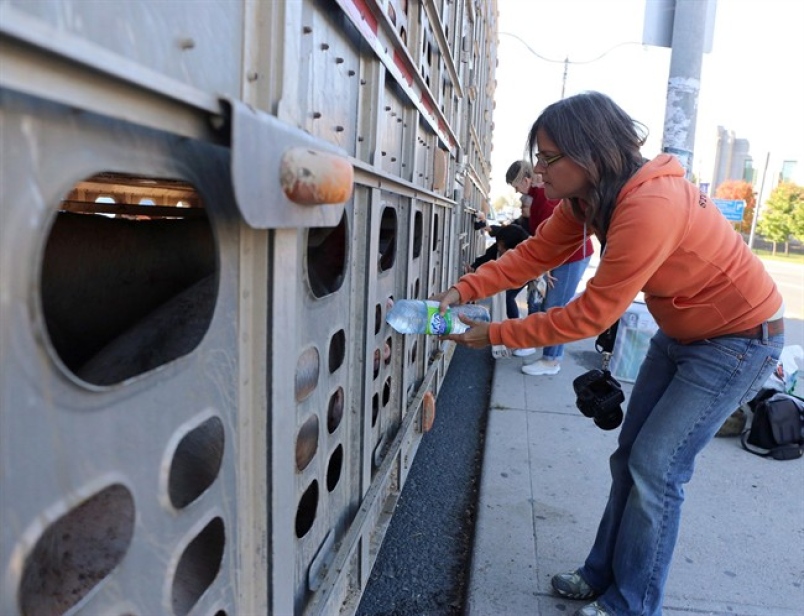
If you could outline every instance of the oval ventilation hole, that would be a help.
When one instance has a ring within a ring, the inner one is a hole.
[[[339,386],[330,397],[327,416],[327,428],[329,433],[332,434],[337,429],[343,419],[345,394],[344,390]]]
[[[438,245],[440,240],[439,235],[439,214],[436,212],[433,217],[432,234],[432,249],[435,253],[438,249]]]
[[[379,395],[375,393],[372,398],[372,407],[371,424],[373,428],[376,424],[379,413]]]
[[[295,530],[297,538],[301,538],[305,536],[312,527],[316,516],[318,497],[318,483],[315,479],[301,497],[297,510],[295,524]]]
[[[221,567],[225,543],[225,531],[223,521],[219,516],[210,521],[204,529],[190,542],[181,556],[174,577],[172,587],[172,604],[174,613],[178,616],[186,616],[208,588],[212,585]]]
[[[397,229],[397,218],[396,211],[390,207],[385,207],[382,212],[380,225],[378,270],[381,272],[386,271],[392,267],[395,261]]]
[[[381,353],[379,349],[375,349],[373,356],[373,379],[377,379],[380,371],[381,361]]]
[[[390,400],[391,394],[391,377],[389,376],[385,381],[383,386],[382,399],[382,405],[383,407],[387,406]]]
[[[21,613],[25,616],[39,616],[45,614],[63,614],[86,596],[89,592],[106,578],[123,559],[129,547],[133,535],[135,516],[134,500],[130,491],[122,484],[114,484],[100,491],[58,519],[46,529],[25,561],[18,597]]]
[[[224,448],[224,427],[219,417],[211,417],[189,432],[179,442],[171,462],[168,484],[169,498],[175,508],[182,509],[201,496],[217,478],[221,467]]]
[[[381,306],[378,303],[375,307],[375,324],[374,331],[375,335],[379,333],[383,323],[382,310]]]
[[[383,348],[383,359],[385,366],[390,365],[392,358],[392,337],[387,338]]]
[[[413,244],[413,259],[417,258],[421,256],[423,229],[422,214],[421,211],[416,211],[414,217]]]
[[[334,373],[343,364],[345,357],[346,344],[345,337],[345,331],[342,329],[334,333],[330,340],[328,362],[328,366],[330,374]]]
[[[194,187],[182,181],[103,173],[77,183],[61,203],[47,238],[41,264],[39,288],[45,325],[52,348],[65,367],[79,378],[94,385],[112,385],[155,369],[195,350],[212,321],[217,291],[216,245],[210,222]]]
[[[413,286],[412,293],[412,297],[419,297],[420,289],[420,282],[419,278],[416,278],[416,279]]]
[[[305,350],[300,356],[297,362],[295,377],[295,396],[297,403],[305,400],[314,390],[318,382],[320,366],[320,361],[318,348],[312,347]]]
[[[333,491],[339,482],[341,475],[343,460],[343,449],[342,445],[338,445],[331,455],[328,463],[327,472],[327,488],[329,492]]]
[[[319,421],[317,415],[311,415],[304,423],[299,430],[296,441],[296,466],[299,471],[304,470],[312,460],[317,452],[319,431]]]
[[[310,288],[315,297],[320,298],[335,292],[340,289],[344,281],[348,256],[347,245],[347,218],[345,212],[339,224],[335,227],[309,228],[307,235],[307,277]]]
[[[412,346],[410,355],[411,359],[410,363],[415,364],[417,360],[417,346],[418,342],[414,340],[414,344]]]

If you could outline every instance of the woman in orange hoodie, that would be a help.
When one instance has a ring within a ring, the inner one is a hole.
[[[533,236],[497,260],[460,279],[455,286],[436,296],[444,312],[449,305],[480,299],[519,286],[562,263],[594,232],[604,247],[599,266],[581,294],[565,306],[498,323],[471,322],[468,332],[444,337],[473,348],[499,343],[511,348],[555,345],[596,336],[616,322],[641,290],[658,327],[632,391],[616,449],[610,459],[612,486],[593,546],[582,567],[553,577],[552,586],[559,595],[572,599],[597,599],[577,612],[576,616],[653,616],[661,614],[663,591],[678,533],[685,484],[691,479],[696,457],[734,409],[754,396],[776,365],[784,342],[782,297],[762,265],[708,197],[685,178],[685,171],[674,157],[663,154],[648,162],[640,154],[645,131],[608,97],[592,91],[564,99],[544,109],[529,133],[529,146],[549,198],[564,200]]]

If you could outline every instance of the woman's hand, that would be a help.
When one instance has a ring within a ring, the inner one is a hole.
[[[449,340],[474,349],[480,349],[489,346],[491,343],[489,337],[489,323],[484,321],[477,321],[464,318],[459,316],[459,320],[471,328],[460,334],[451,334],[438,337],[441,340]]]
[[[438,294],[433,295],[428,298],[432,301],[439,301],[439,311],[441,315],[444,315],[449,307],[460,302],[460,295],[455,287],[450,287],[448,290]]]
[[[546,280],[547,282],[548,288],[553,288],[557,279],[549,271],[545,273]]]

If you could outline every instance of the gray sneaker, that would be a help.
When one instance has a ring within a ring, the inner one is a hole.
[[[558,574],[553,577],[551,581],[552,586],[556,593],[563,597],[574,600],[583,600],[596,598],[600,593],[591,588],[581,576],[578,570],[568,573]],[[594,612],[589,613],[594,615]],[[586,616],[586,614],[581,615]]]
[[[604,608],[599,602],[596,601],[588,605],[575,612],[574,616],[615,616]]]

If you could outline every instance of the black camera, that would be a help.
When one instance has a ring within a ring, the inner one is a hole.
[[[591,370],[573,380],[573,387],[576,394],[576,406],[587,417],[593,418],[595,424],[603,430],[611,430],[618,427],[621,423],[623,418],[623,413],[620,405],[625,399],[620,383],[607,371]]]

